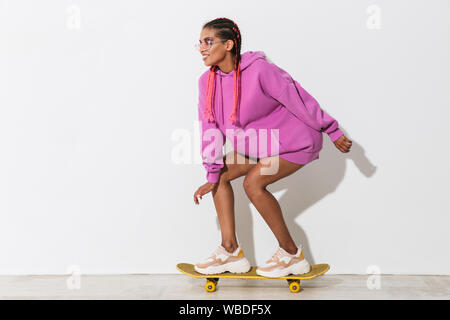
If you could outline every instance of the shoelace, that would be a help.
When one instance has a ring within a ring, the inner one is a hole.
[[[212,257],[215,257],[220,254],[229,254],[226,250],[219,245],[212,254],[211,258]]]
[[[273,255],[269,261],[277,261],[283,256],[283,252],[282,252],[281,248],[278,248],[278,249]]]

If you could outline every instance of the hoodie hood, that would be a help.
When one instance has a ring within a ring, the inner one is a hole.
[[[241,73],[243,69],[244,70],[255,61],[259,59],[266,59],[266,54],[262,51],[247,51],[241,54],[240,69]],[[217,75],[224,76],[224,77],[233,76],[235,72],[235,70],[230,71],[232,72],[226,73],[224,72],[219,69],[216,72]]]
[[[241,74],[244,70],[254,62],[260,59],[266,59],[266,54],[262,51],[247,51],[242,53],[240,63],[238,76],[237,78],[234,70],[228,73],[223,72],[219,68],[214,72],[210,69],[204,73],[206,84],[206,88],[208,88],[208,84],[211,78],[212,86],[209,92],[211,101],[210,105],[204,108],[204,117],[216,123],[216,115],[212,115],[216,112],[220,114],[223,113],[224,105],[223,96],[222,81],[227,82],[234,81],[233,94],[233,100],[231,103],[233,106],[229,120],[233,123],[237,121],[236,116],[238,107],[240,104],[240,93],[239,91],[240,85],[235,82],[240,82]],[[225,123],[224,116],[220,116],[221,123]],[[216,102],[218,105],[218,110],[213,112],[216,108]]]

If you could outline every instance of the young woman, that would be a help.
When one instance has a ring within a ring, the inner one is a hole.
[[[235,234],[234,205],[234,195],[230,181],[245,175],[243,184],[246,194],[271,229],[278,241],[280,247],[265,264],[256,269],[257,274],[268,277],[278,277],[290,274],[302,274],[310,271],[310,265],[302,255],[302,246],[295,243],[291,237],[283,218],[279,203],[265,187],[291,174],[318,158],[322,145],[322,132],[326,133],[342,153],[349,152],[352,142],[344,136],[338,126],[338,122],[320,108],[316,100],[310,95],[285,71],[266,59],[263,51],[248,51],[241,54],[241,35],[238,27],[232,20],[225,18],[218,18],[205,24],[202,29],[197,47],[202,55],[205,65],[211,67],[199,78],[199,96],[198,115],[201,122],[202,152],[203,165],[207,172],[207,182],[194,192],[194,203],[199,204],[198,199],[211,191],[220,224],[222,242],[210,257],[196,264],[195,268],[199,273],[210,274],[226,272],[247,272],[251,267],[243,252]],[[222,147],[226,140],[226,135],[232,142],[235,150],[226,156],[222,156]],[[247,143],[251,131],[258,140],[255,147],[254,141]],[[267,170],[271,166],[276,169],[268,174]],[[276,144],[272,144],[274,136]]]

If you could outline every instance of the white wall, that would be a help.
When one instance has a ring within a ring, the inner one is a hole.
[[[197,78],[207,69],[193,46],[198,40],[202,23],[217,17],[229,17],[237,22],[242,32],[243,50],[263,50],[271,60],[286,70],[316,98],[324,109],[339,121],[341,128],[354,144],[349,154],[340,153],[325,134],[321,158],[285,179],[269,186],[279,200],[294,239],[305,245],[306,257],[315,263],[330,263],[332,273],[366,273],[369,268],[378,268],[383,273],[408,274],[450,274],[450,258],[448,254],[450,216],[448,190],[450,153],[448,149],[450,111],[450,22],[448,18],[450,4],[447,0],[383,1],[199,1],[89,1],[11,0],[0,2],[0,274],[64,274],[77,267],[83,274],[118,273],[178,273],[174,266],[179,262],[194,262],[209,255],[221,241],[214,206],[210,193],[197,207],[193,202],[193,193],[205,180],[205,170],[200,164],[197,135]],[[238,236],[252,264],[264,262],[276,249],[276,240],[243,192],[242,178],[234,181]],[[191,143],[187,164],[177,164],[172,153],[181,144],[172,138],[182,133]],[[370,5],[380,9],[380,29],[371,29],[367,23],[377,18]]]

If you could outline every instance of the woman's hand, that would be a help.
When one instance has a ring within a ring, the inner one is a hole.
[[[344,136],[346,135],[342,135],[335,141],[334,142],[335,146],[342,152],[345,153],[349,152],[352,144],[352,141],[349,139]]]
[[[202,196],[208,193],[214,189],[217,184],[218,183],[214,183],[206,182],[205,184],[198,188],[196,192],[194,194],[194,202],[195,204],[199,204],[198,198],[199,196],[201,200],[202,198]]]

